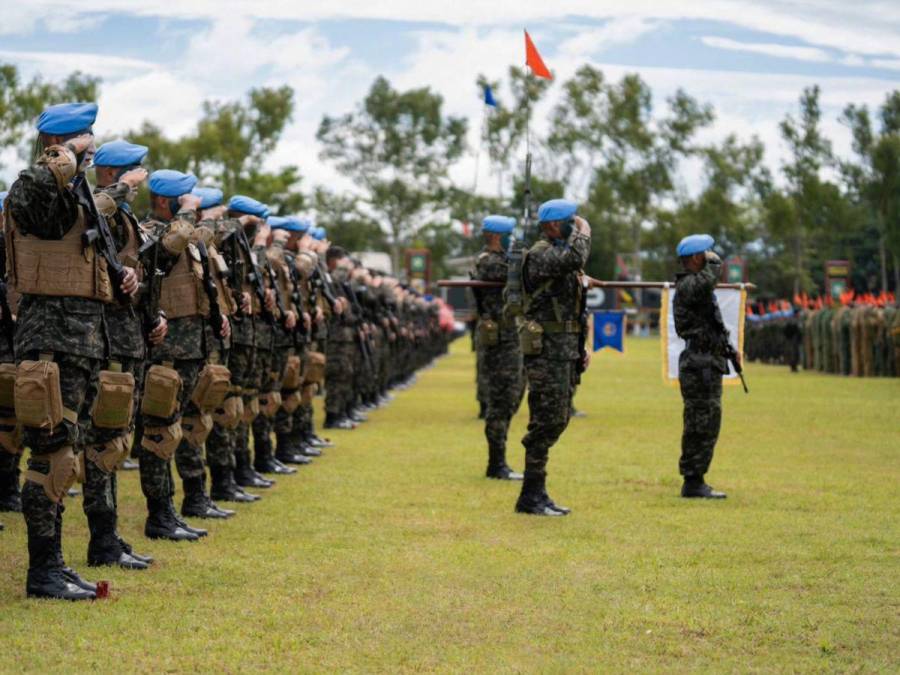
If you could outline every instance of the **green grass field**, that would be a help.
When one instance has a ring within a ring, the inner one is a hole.
[[[332,434],[338,446],[295,476],[283,478],[258,504],[246,506],[229,522],[210,524],[211,536],[196,545],[149,542],[142,537],[143,507],[135,472],[121,475],[121,531],[140,551],[156,555],[158,563],[144,574],[86,568],[86,526],[79,499],[68,500],[64,546],[68,561],[91,579],[110,579],[112,599],[77,605],[24,599],[25,527],[19,514],[0,514],[7,528],[0,536],[0,671],[89,672],[255,671],[701,671],[899,671],[900,655],[900,382],[790,373],[784,368],[749,365],[750,396],[727,387],[723,431],[709,481],[730,494],[726,502],[702,503],[678,499],[677,463],[681,412],[678,391],[661,384],[658,341],[632,339],[625,354],[598,353],[576,401],[589,417],[575,420],[551,455],[549,489],[555,499],[575,510],[567,519],[543,519],[513,514],[517,486],[482,479],[486,453],[473,395],[473,359],[466,340],[357,431]],[[523,406],[511,432],[510,463],[522,467]]]

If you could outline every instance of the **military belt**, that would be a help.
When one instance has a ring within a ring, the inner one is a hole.
[[[563,333],[576,334],[581,334],[581,322],[574,320],[570,320],[568,321],[559,321],[541,322],[540,324],[545,334]]]

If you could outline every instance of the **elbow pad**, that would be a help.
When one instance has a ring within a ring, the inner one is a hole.
[[[54,145],[45,149],[37,162],[37,164],[46,166],[53,174],[56,179],[57,186],[61,190],[68,185],[77,173],[78,161],[74,153],[71,149],[62,145]]]

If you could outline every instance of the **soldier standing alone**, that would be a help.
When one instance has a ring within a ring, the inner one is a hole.
[[[525,293],[524,323],[520,331],[521,345],[529,389],[529,425],[523,441],[526,451],[524,482],[516,507],[516,512],[546,516],[566,516],[571,510],[555,504],[546,491],[546,467],[549,451],[566,428],[570,418],[572,394],[590,359],[583,342],[587,327],[583,309],[583,290],[579,275],[587,261],[591,244],[591,229],[586,220],[576,216],[577,205],[571,201],[556,199],[541,204],[538,215],[543,237],[526,253],[523,263],[523,285]]]
[[[710,466],[721,423],[722,376],[728,372],[727,357],[728,337],[714,293],[718,281],[721,275],[721,259],[711,250],[715,242],[710,235],[693,235],[683,238],[676,249],[684,270],[676,275],[676,292],[673,302],[674,321],[676,332],[687,344],[679,359],[679,381],[684,405],[682,447],[679,469],[684,479],[681,496],[687,498],[725,499],[725,493],[715,490],[705,483],[704,477]]]

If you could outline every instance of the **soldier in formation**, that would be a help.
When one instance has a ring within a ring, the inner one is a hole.
[[[95,103],[74,103],[49,107],[39,118],[40,154],[18,177],[2,200],[4,273],[0,301],[0,510],[23,511],[28,537],[27,595],[72,600],[95,598],[97,588],[65,563],[62,554],[63,501],[75,481],[81,479],[89,531],[87,563],[145,571],[154,559],[137,553],[118,533],[118,471],[129,452],[138,462],[141,488],[147,503],[146,537],[193,542],[209,534],[186,519],[231,518],[235,513],[216,502],[252,503],[260,498],[244,489],[265,489],[275,482],[267,475],[290,476],[332,444],[316,433],[313,398],[326,394],[326,427],[351,429],[366,420],[364,413],[390,401],[389,389],[410,385],[415,372],[446,351],[447,337],[440,324],[437,303],[382,273],[367,269],[328,241],[324,230],[294,216],[275,216],[258,200],[238,194],[225,202],[222,191],[180,171],[162,169],[149,174],[141,166],[149,149],[120,139],[94,149]],[[150,194],[150,214],[140,223],[130,208],[137,190],[146,180]],[[19,491],[19,458],[26,446],[30,451],[24,485]],[[85,171],[94,159],[97,188],[90,188]],[[183,495],[179,511],[174,504],[179,486]]]
[[[504,315],[503,289],[499,288],[479,289],[474,289],[478,318],[476,337],[478,382],[484,382],[486,407],[485,414],[485,435],[488,447],[487,477],[502,480],[523,480],[523,475],[512,470],[506,462],[506,442],[510,422],[520,405],[524,391],[524,379],[522,355],[514,317]],[[477,258],[471,278],[481,281],[507,281],[509,264],[506,253],[515,224],[514,218],[491,214],[483,220],[484,248]]]

